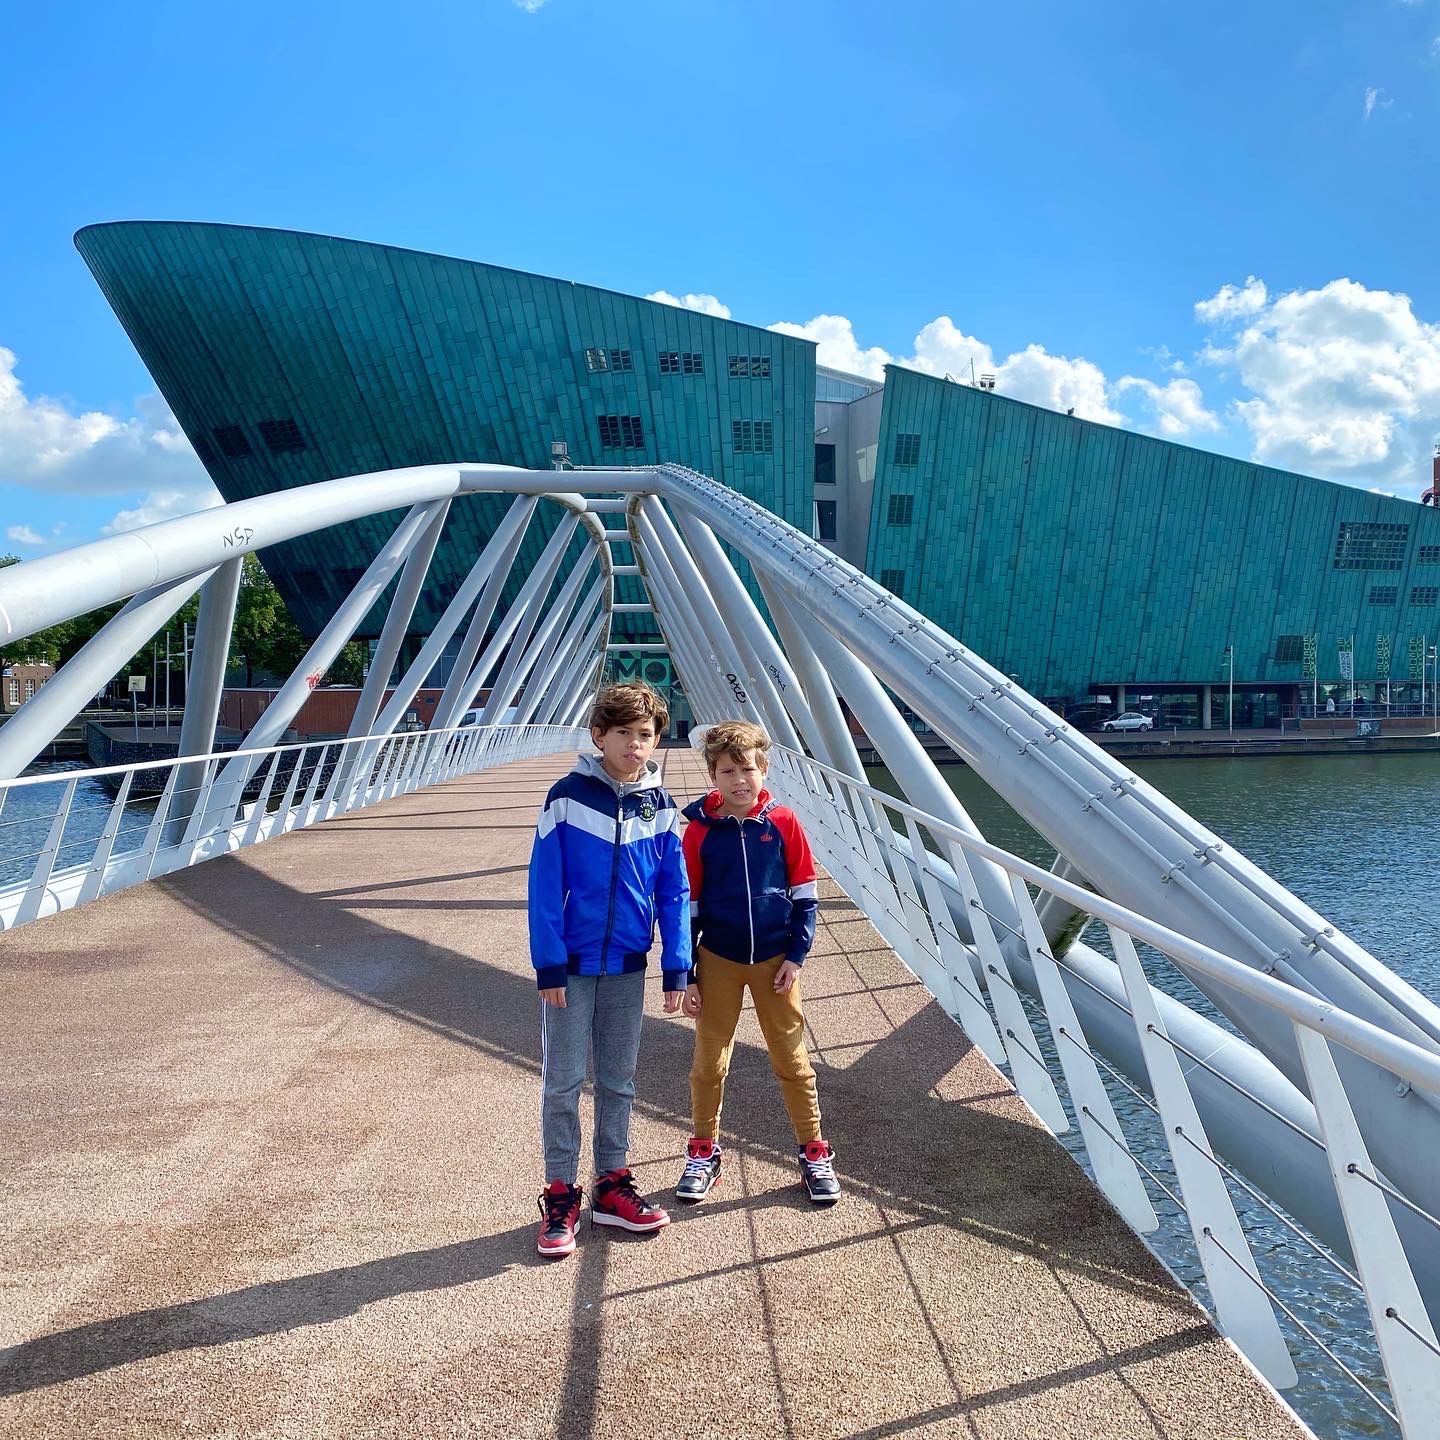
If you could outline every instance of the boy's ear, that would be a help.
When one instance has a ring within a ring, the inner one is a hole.
[[[590,730],[592,741],[598,748],[603,741],[604,737],[608,732],[604,729],[598,726],[591,726]]]

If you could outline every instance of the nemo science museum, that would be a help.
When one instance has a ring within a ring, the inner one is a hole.
[[[1064,714],[1136,712],[1165,728],[1256,728],[1341,706],[1417,708],[1440,627],[1440,514],[1432,508],[1191,448],[1018,402],[992,390],[888,366],[882,382],[819,367],[812,342],[611,291],[470,261],[319,235],[209,224],[126,222],[84,228],[75,242],[221,494],[227,502],[340,476],[455,460],[547,467],[558,444],[574,464],[682,463],[751,497],[860,567]],[[262,558],[303,631],[317,633],[394,526],[380,515],[272,546]],[[500,496],[453,514],[413,621],[415,639],[427,634],[503,511]],[[669,660],[640,650],[618,670],[670,684]],[[623,614],[616,639],[655,643],[648,616]],[[523,576],[548,536],[536,525],[515,570]]]

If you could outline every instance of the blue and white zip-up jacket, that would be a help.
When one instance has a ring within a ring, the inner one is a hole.
[[[549,790],[538,824],[529,867],[528,912],[531,956],[540,990],[566,986],[568,975],[626,974],[645,969],[658,918],[661,941],[664,990],[684,990],[691,961],[689,894],[675,802],[661,784],[659,766],[650,760],[637,782],[617,781],[604,770],[600,757],[581,754],[574,769]]]
[[[817,905],[816,871],[810,845],[798,818],[763,789],[753,810],[743,818],[718,814],[723,800],[718,790],[687,806],[683,845],[690,886],[694,931],[706,948],[724,959],[751,965],[781,955],[798,966],[803,963],[814,941]]]

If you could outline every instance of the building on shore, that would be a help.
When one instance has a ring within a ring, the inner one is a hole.
[[[75,241],[221,493],[228,501],[342,475],[459,459],[547,467],[557,440],[576,464],[684,463],[753,497],[866,570],[1035,694],[1075,715],[1133,708],[1165,726],[1223,726],[1232,688],[1235,726],[1273,725],[1288,708],[1340,703],[1416,705],[1440,630],[1440,512],[1433,508],[1234,459],[1018,402],[987,387],[888,367],[883,382],[819,368],[812,342],[690,310],[489,265],[320,235],[205,224],[127,221],[82,229]],[[383,517],[269,547],[263,559],[303,630],[316,633],[389,532]],[[489,498],[455,509],[433,564],[442,584],[414,621],[423,636],[508,502]],[[643,615],[624,614],[625,636],[656,641]],[[548,534],[537,526],[516,569],[523,576]],[[662,658],[637,654],[630,663],[664,684]]]
[[[7,663],[0,670],[0,714],[13,714],[39,691],[55,674],[54,666],[46,662]]]

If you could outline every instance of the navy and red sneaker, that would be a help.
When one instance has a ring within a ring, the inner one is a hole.
[[[670,1217],[666,1211],[649,1203],[639,1194],[631,1170],[621,1167],[598,1177],[592,1191],[591,1212],[592,1224],[614,1226],[636,1233],[650,1233],[670,1225]]]
[[[576,1247],[575,1231],[583,1196],[582,1188],[557,1179],[550,1183],[538,1198],[538,1205],[543,1218],[537,1239],[537,1251],[548,1258],[563,1258],[573,1253]]]
[[[833,1163],[834,1155],[829,1143],[817,1137],[799,1148],[799,1163],[808,1197],[813,1203],[826,1205],[835,1203],[840,1198],[841,1188],[835,1173]]]
[[[722,1160],[721,1148],[713,1139],[694,1137],[688,1141],[686,1162],[676,1189],[676,1199],[685,1203],[698,1203],[719,1180]]]

